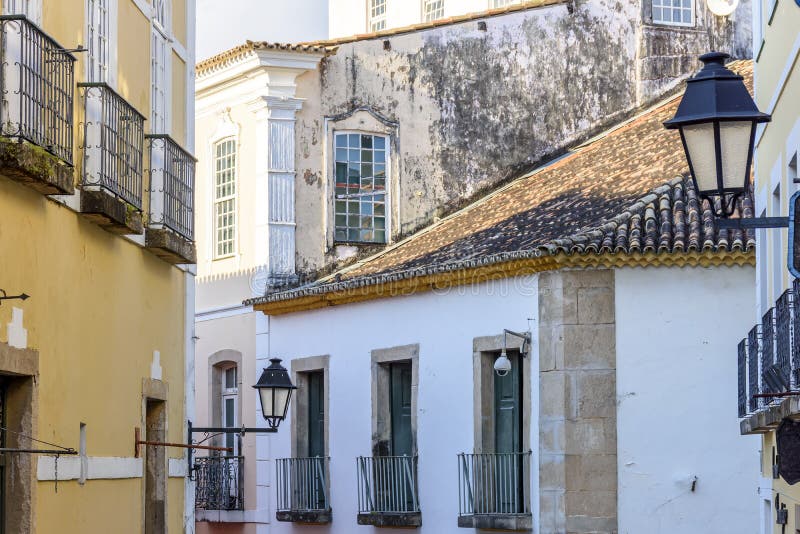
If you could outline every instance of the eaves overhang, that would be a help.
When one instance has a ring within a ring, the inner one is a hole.
[[[651,252],[588,254],[552,254],[538,250],[508,253],[473,261],[378,275],[312,286],[245,300],[243,304],[267,315],[274,316],[372,300],[403,296],[508,278],[564,269],[577,269],[637,267],[705,267],[728,266],[755,266],[755,254],[752,249],[726,250],[716,250],[709,248],[703,250],[667,253]]]

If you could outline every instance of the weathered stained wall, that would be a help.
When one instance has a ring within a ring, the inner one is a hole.
[[[358,251],[353,247],[335,247],[332,231],[332,171],[329,146],[337,129],[383,132],[387,123],[392,131],[389,198],[392,238],[411,233],[479,192],[519,174],[656,99],[697,68],[696,56],[714,46],[731,51],[736,24],[717,20],[707,28],[704,3],[698,2],[697,28],[688,29],[644,27],[641,3],[615,0],[591,0],[586,2],[558,4],[485,19],[486,31],[479,29],[478,20],[378,39],[343,44],[321,63],[320,69],[298,78],[298,96],[306,99],[297,122],[297,264],[300,274],[311,272]]]

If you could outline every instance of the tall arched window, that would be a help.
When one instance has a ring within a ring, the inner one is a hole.
[[[235,139],[225,139],[215,144],[213,149],[214,153],[214,166],[213,170],[214,176],[213,206],[214,232],[214,255],[216,259],[230,256],[235,253],[236,225],[236,144]]]

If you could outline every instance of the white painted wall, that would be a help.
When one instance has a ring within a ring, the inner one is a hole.
[[[368,32],[367,19],[369,0],[329,0],[329,34],[330,38],[344,37]],[[422,0],[387,0],[387,24],[386,29],[390,29],[419,23],[423,21],[422,16]],[[490,8],[492,0],[444,0],[445,17],[457,16],[469,13],[484,11]]]
[[[538,312],[537,279],[533,277],[508,280],[440,292],[393,298],[270,318],[270,335],[264,334],[257,343],[258,360],[266,367],[267,349],[270,356],[283,358],[288,369],[292,358],[330,354],[330,416],[331,498],[334,520],[330,526],[317,528],[319,532],[346,534],[369,529],[357,527],[356,456],[371,456],[371,350],[419,343],[418,434],[420,500],[423,526],[418,532],[433,534],[455,533],[461,530],[456,526],[458,509],[457,453],[473,451],[473,338],[501,334],[504,328],[520,331],[528,330],[528,318],[536,318]],[[291,457],[290,421],[286,421],[277,435],[259,436],[259,452],[271,448],[272,458]],[[259,479],[274,479],[274,463],[259,462]],[[277,534],[303,530],[288,523],[274,522],[270,531]],[[533,416],[531,423],[531,442],[533,450],[538,450],[538,420]],[[537,489],[539,477],[533,469],[532,487]],[[535,394],[531,410],[538,415],[538,401]],[[538,391],[538,371],[530,390]],[[385,534],[405,531],[381,528]],[[538,361],[533,354],[532,368],[538,370]],[[534,320],[530,325],[535,333],[539,328]],[[271,494],[270,505],[274,507],[276,498]]]
[[[617,365],[619,493],[619,534],[748,534],[759,531],[759,503],[755,496],[759,485],[759,436],[740,436],[737,415],[736,345],[753,323],[755,269],[748,267],[710,269],[684,268],[621,269],[616,272]],[[696,492],[690,490],[693,477],[697,477]]]

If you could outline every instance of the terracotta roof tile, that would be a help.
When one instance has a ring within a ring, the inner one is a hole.
[[[252,303],[285,301],[304,296],[451,270],[513,259],[551,255],[652,254],[676,254],[711,251],[720,252],[750,251],[755,246],[754,236],[738,230],[718,230],[709,203],[700,201],[690,178],[678,132],[664,129],[662,123],[674,115],[680,97],[675,97],[583,145],[555,162],[517,180],[460,211],[375,255],[308,286],[248,301]],[[738,61],[729,66],[745,76],[747,85],[752,88],[752,61]],[[744,217],[753,217],[752,201],[748,195],[740,202],[739,213]]]

